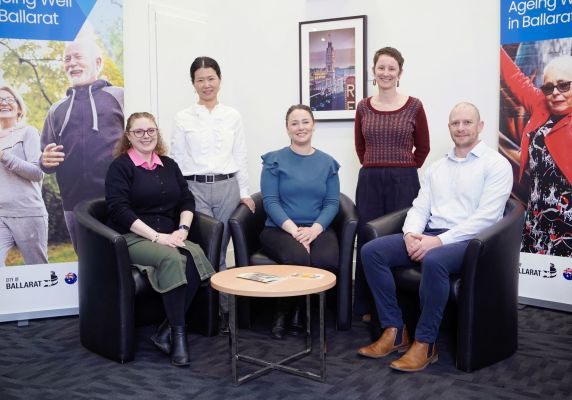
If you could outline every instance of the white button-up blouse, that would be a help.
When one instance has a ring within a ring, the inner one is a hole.
[[[227,174],[236,173],[242,199],[249,196],[248,179],[248,163],[245,136],[241,115],[233,108],[220,104],[216,105],[210,112],[204,105],[194,104],[189,107],[177,113],[175,117],[173,134],[171,141],[170,156],[178,163],[183,175]]]

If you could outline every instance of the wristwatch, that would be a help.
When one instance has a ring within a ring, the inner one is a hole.
[[[190,229],[190,227],[186,225],[182,224],[180,225],[179,225],[178,229],[180,230],[184,230],[188,232]]]

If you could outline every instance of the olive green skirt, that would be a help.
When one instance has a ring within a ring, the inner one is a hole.
[[[124,235],[127,243],[131,264],[147,275],[153,289],[160,293],[164,293],[187,283],[185,271],[188,256],[193,257],[194,263],[201,280],[201,282],[211,277],[215,272],[212,266],[206,257],[200,246],[187,240],[185,242],[186,247],[174,248],[152,242],[134,233],[128,233]]]

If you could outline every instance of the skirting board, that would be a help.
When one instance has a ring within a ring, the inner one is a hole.
[[[533,298],[521,297],[519,296],[517,301],[521,304],[535,306],[544,308],[557,310],[569,312],[572,312],[572,304],[561,303],[537,299]]]

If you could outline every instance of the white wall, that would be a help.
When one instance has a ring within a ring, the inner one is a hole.
[[[455,103],[465,100],[476,103],[486,126],[481,138],[490,145],[496,147],[498,127],[498,88],[499,6],[495,1],[454,0],[393,2],[382,0],[291,0],[286,1],[254,0],[245,1],[229,0],[198,1],[194,0],[125,0],[125,66],[126,112],[152,110],[149,39],[155,27],[149,25],[149,2],[156,9],[167,9],[173,14],[186,9],[203,21],[199,33],[173,39],[171,51],[180,53],[180,63],[174,63],[168,77],[174,88],[170,108],[158,122],[164,131],[170,130],[172,114],[185,106],[194,96],[188,75],[189,60],[200,55],[210,55],[221,63],[223,82],[220,99],[242,112],[247,131],[247,140],[250,157],[249,170],[252,193],[259,190],[260,154],[288,145],[284,124],[284,115],[288,106],[299,102],[298,51],[298,22],[303,21],[365,14],[368,18],[367,41],[368,70],[374,51],[386,45],[397,47],[406,58],[400,88],[402,92],[418,97],[423,101],[429,122],[431,142],[430,162],[444,154],[452,144],[446,125],[449,111]],[[340,174],[342,191],[353,198],[359,165],[354,148],[352,122],[322,122],[317,125],[314,145],[334,156],[343,165]],[[374,88],[369,84],[369,95],[374,94]],[[160,29],[169,29],[169,24],[163,24]],[[166,37],[177,36],[167,31]]]

